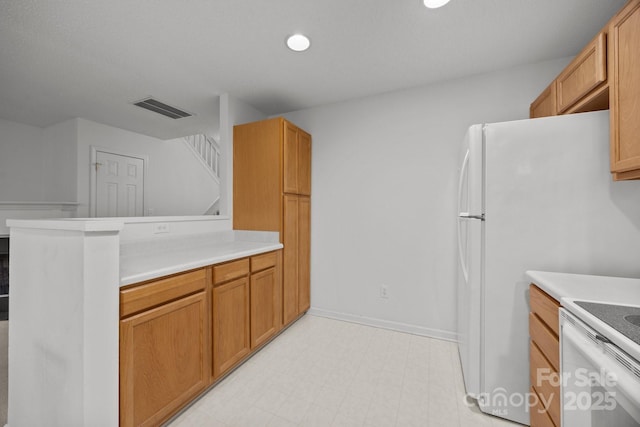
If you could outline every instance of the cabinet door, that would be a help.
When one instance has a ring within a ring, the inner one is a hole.
[[[250,281],[251,327],[251,347],[252,349],[262,344],[276,333],[278,326],[278,318],[276,310],[279,306],[277,299],[279,293],[277,290],[277,278],[275,266],[256,273],[252,273]]]
[[[294,194],[311,195],[311,135],[298,128],[294,125],[284,120],[284,154],[283,189],[284,193]]]
[[[310,197],[299,197],[298,202],[298,313],[301,313],[309,309],[310,305],[310,214]]]
[[[250,351],[249,328],[249,280],[246,276],[213,288],[213,376],[215,379],[239,362]]]
[[[606,81],[607,77],[606,34],[601,32],[597,37],[590,42],[563,71],[556,80],[557,102],[557,110],[561,113],[567,110],[594,89]]]
[[[292,195],[284,195],[283,237],[282,242],[284,246],[283,253],[283,322],[286,325],[296,318],[298,314],[298,217],[298,196]]]
[[[556,81],[554,80],[538,97],[530,106],[530,118],[538,118],[542,117],[553,116],[557,114],[556,107]]]
[[[158,425],[174,413],[207,386],[209,373],[205,355],[206,346],[207,316],[205,292],[201,292],[135,315],[120,322],[120,426],[139,426]]]
[[[298,128],[292,124],[284,120],[284,145],[283,149],[284,153],[283,190],[286,193],[296,194],[299,190],[298,175],[298,161],[299,153],[298,132]]]
[[[298,132],[298,194],[310,196],[311,194],[311,135],[299,129]]]
[[[280,231],[282,203],[281,199],[283,180],[282,174],[283,166],[282,139],[283,127],[281,118],[277,118],[234,126],[233,141],[233,224],[236,229],[245,230],[257,230]]]
[[[610,155],[612,172],[619,172],[614,178],[621,179],[640,178],[640,119],[640,61],[640,1],[635,0],[628,3],[612,21],[610,28],[611,81],[610,97],[611,143],[611,151]]]

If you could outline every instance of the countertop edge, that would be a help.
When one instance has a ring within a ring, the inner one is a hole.
[[[525,271],[525,275],[529,280],[531,282],[548,294],[560,303],[562,298],[566,296],[564,296],[559,294],[556,289],[546,276],[548,272],[537,271],[531,270]]]
[[[563,298],[590,300],[612,303],[634,303],[628,300],[633,297],[636,291],[640,292],[640,279],[634,278],[566,273],[550,272],[529,270],[525,272],[525,276],[533,283],[560,303]]]
[[[137,274],[121,277],[119,286],[122,287],[174,274],[229,261],[272,251],[278,250],[283,248],[282,243],[266,243],[262,247],[230,252],[227,254],[201,258],[191,262],[174,265]]]
[[[120,232],[124,226],[124,222],[116,220],[84,220],[62,219],[7,219],[6,224],[9,228],[16,229],[28,229],[51,230],[69,231],[90,232]]]
[[[582,321],[590,327],[608,338],[617,346],[636,359],[640,356],[640,346],[608,324],[595,316],[575,303],[575,301],[586,301],[617,305],[633,305],[640,306],[640,279],[593,275],[535,271],[525,271],[525,276],[534,284],[553,298],[557,300],[561,307]]]

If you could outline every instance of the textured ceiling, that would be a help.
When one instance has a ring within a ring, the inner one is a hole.
[[[203,131],[217,134],[219,94],[228,93],[271,115],[543,60],[575,55],[623,4],[625,0],[455,0],[439,10],[426,9],[420,0],[108,0],[0,0],[0,118],[44,127],[76,116],[162,138],[170,138]],[[150,94],[162,101],[197,114],[193,117],[174,121],[130,105]],[[311,39],[311,49],[301,54],[287,51],[284,42],[287,35],[304,31]]]

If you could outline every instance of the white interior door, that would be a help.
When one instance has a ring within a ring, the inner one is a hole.
[[[144,159],[105,152],[96,151],[96,217],[116,217],[143,216],[144,172]]]

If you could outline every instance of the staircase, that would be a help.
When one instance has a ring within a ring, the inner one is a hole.
[[[197,134],[185,137],[184,138],[185,142],[187,145],[217,181],[219,184],[220,180],[220,148],[217,142],[212,137],[202,134]]]

